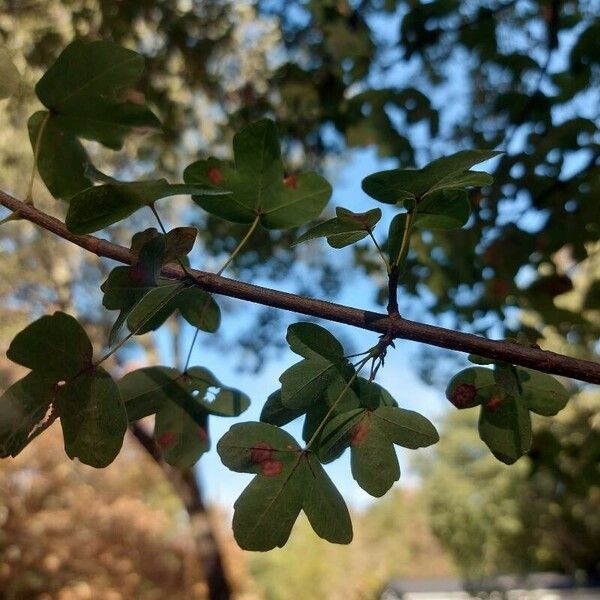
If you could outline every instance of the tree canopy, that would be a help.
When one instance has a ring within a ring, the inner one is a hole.
[[[189,469],[211,445],[209,422],[214,416],[239,417],[251,400],[190,358],[174,366],[151,365],[120,376],[106,368],[125,343],[179,318],[198,330],[213,334],[222,322],[218,294],[378,332],[378,342],[356,355],[325,327],[304,321],[289,325],[285,340],[300,360],[280,375],[280,388],[267,399],[259,422],[237,422],[215,446],[225,467],[255,476],[234,505],[233,532],[240,546],[261,551],[284,545],[301,511],[317,534],[331,542],[349,543],[353,527],[344,500],[322,467],[350,450],[353,479],[372,496],[383,496],[401,475],[394,446],[416,450],[439,442],[435,426],[421,414],[402,408],[402,399],[374,381],[398,338],[413,339],[435,347],[470,352],[471,367],[462,370],[448,383],[447,398],[457,409],[479,410],[478,434],[498,460],[511,465],[532,448],[532,414],[550,417],[564,408],[573,389],[549,374],[600,383],[600,367],[593,361],[598,335],[598,279],[595,271],[579,285],[579,306],[559,302],[598,250],[600,214],[593,202],[599,186],[597,120],[588,101],[597,94],[598,58],[592,47],[597,26],[591,4],[509,2],[470,7],[456,1],[411,5],[371,1],[361,2],[258,3],[206,2],[178,10],[167,4],[130,3],[117,12],[111,4],[67,2],[57,9],[71,23],[62,29],[42,18],[49,9],[43,1],[26,13],[12,7],[0,27],[7,47],[0,55],[1,93],[9,98],[3,118],[28,129],[34,169],[23,168],[21,146],[3,148],[1,160],[31,173],[24,190],[17,174],[0,195],[0,204],[14,212],[5,219],[4,231],[25,219],[92,253],[124,263],[91,278],[104,307],[114,312],[108,335],[88,333],[95,316],[91,310],[83,324],[74,317],[76,302],[36,316],[7,343],[7,358],[30,371],[5,391],[0,402],[0,455],[14,456],[58,419],[68,456],[97,467],[108,466],[119,453],[128,425],[154,414],[154,440],[166,464]],[[371,275],[385,314],[371,313],[223,278],[226,268],[256,274],[268,264],[274,279],[292,274],[306,247],[325,237],[330,248],[318,267],[322,290],[345,277],[331,257],[336,250],[350,245],[355,267]],[[320,219],[333,191],[322,165],[368,146],[392,160],[391,167],[369,174],[361,183],[371,208],[365,213],[338,206],[330,219]],[[205,258],[225,252],[228,258],[212,274],[194,269],[189,256],[198,238]],[[543,351],[542,334],[557,335],[578,346],[575,358]],[[14,273],[16,283],[2,292],[12,304],[32,283]],[[38,197],[37,174],[53,198],[50,218]],[[299,417],[304,418],[301,443],[282,428]],[[180,195],[192,198],[178,215],[164,199]],[[142,210],[156,218],[157,228],[139,227],[137,219]],[[406,314],[452,326],[455,330],[409,321]],[[108,241],[89,235],[108,229]],[[20,247],[25,239],[16,237],[8,247]]]

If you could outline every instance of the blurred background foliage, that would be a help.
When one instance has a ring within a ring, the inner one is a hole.
[[[334,174],[353,156],[372,149],[390,166],[419,166],[441,155],[468,147],[500,148],[507,153],[492,165],[496,184],[471,193],[473,217],[461,232],[415,232],[401,299],[401,312],[412,317],[500,337],[525,332],[532,342],[574,356],[596,359],[600,329],[599,163],[600,27],[595,0],[412,1],[366,0],[179,0],[171,2],[154,0],[5,0],[0,6],[0,42],[9,49],[24,78],[19,94],[0,107],[1,188],[23,198],[32,161],[25,120],[37,108],[32,85],[73,36],[110,39],[145,54],[148,67],[140,88],[162,119],[164,130],[130,139],[118,155],[90,143],[89,150],[99,169],[127,179],[160,175],[176,180],[189,162],[208,153],[226,157],[234,131],[265,115],[277,119],[289,171],[309,167]],[[230,543],[222,553],[235,591],[279,599],[311,585],[318,576],[328,594],[367,596],[391,577],[422,572],[477,577],[518,568],[600,572],[599,479],[598,391],[580,388],[567,410],[556,419],[537,421],[533,453],[508,470],[483,452],[469,413],[448,415],[439,447],[418,466],[424,489],[394,493],[359,517],[357,540],[351,548],[320,547],[301,525],[284,551],[234,561],[244,575],[233,575],[230,557],[239,555]],[[74,549],[78,538],[64,512],[68,511],[93,543],[88,558],[110,556],[97,574],[85,571],[87,580],[123,597],[157,598],[192,580],[202,595],[202,572],[186,568],[186,556],[197,556],[185,537],[181,508],[148,458],[148,473],[126,454],[127,467],[94,474],[59,460],[54,441],[41,439],[16,461],[1,464],[0,586],[6,598],[33,598],[41,577],[51,572],[57,587],[48,597],[87,598],[84,587],[74,590],[87,559],[50,551],[54,534]],[[0,227],[0,350],[33,317],[59,308],[79,314],[96,343],[104,344],[112,315],[100,310],[98,287],[109,267],[24,222]],[[289,249],[295,232],[257,234],[230,274],[332,299],[348,281],[348,266],[321,247]],[[168,222],[193,221],[201,231],[195,264],[210,270],[233,248],[244,230],[174,203],[164,208]],[[277,315],[261,309],[239,334],[239,361],[258,369],[283,339]],[[373,252],[366,245],[355,250],[351,263],[372,279],[374,291],[383,285]],[[438,383],[445,372],[438,349],[421,353],[420,368],[425,379]],[[62,217],[66,207],[51,199],[38,180],[34,191],[38,206]],[[153,338],[144,335],[138,348],[150,362],[158,353]],[[347,572],[364,573],[360,595],[351,595]],[[175,358],[180,354],[180,323],[170,322]],[[110,230],[109,237],[126,244],[131,231],[122,226]],[[28,591],[14,588],[15,573],[29,573],[19,578]],[[15,377],[0,358],[0,377]],[[131,539],[125,540],[119,524],[127,521]],[[140,555],[123,550],[128,543],[140,548]],[[125,368],[122,355],[112,368]],[[373,297],[384,302],[383,287]],[[151,224],[142,217],[133,226]]]

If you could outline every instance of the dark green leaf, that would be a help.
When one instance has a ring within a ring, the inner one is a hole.
[[[518,368],[517,371],[522,391],[521,400],[528,409],[538,414],[545,416],[551,416],[555,415],[566,406],[569,399],[569,392],[557,379],[549,375],[528,369]]]
[[[481,404],[488,401],[493,397],[502,395],[502,391],[497,383],[495,379],[493,370],[480,367],[470,367],[460,372],[452,378],[447,387],[446,394],[447,399],[455,406],[460,409],[470,408]]]
[[[8,388],[0,398],[0,458],[17,455],[28,443],[30,435],[43,420],[47,413],[53,397],[55,382],[35,372],[31,372]]]
[[[30,118],[29,125],[31,143],[38,156],[37,164],[39,172],[51,193],[58,198],[67,199],[92,185],[93,178],[89,171],[90,160],[78,138],[94,140],[112,149],[120,149],[127,134],[135,130],[159,127],[160,123],[154,114],[144,106],[120,100],[123,91],[134,84],[141,76],[144,66],[144,61],[141,55],[106,41],[89,42],[77,40],[67,46],[36,86],[36,92],[40,100],[50,110],[36,113]]]
[[[263,422],[278,426],[283,426],[301,416],[306,412],[303,408],[294,410],[288,408],[281,402],[281,390],[277,390],[277,391],[269,395],[262,409],[260,417],[261,422]]]
[[[230,192],[205,189],[201,186],[168,183],[166,179],[152,181],[111,183],[90,187],[76,194],[71,200],[65,222],[69,230],[78,234],[92,233],[126,218],[141,208],[150,206],[160,199],[165,197],[183,194],[204,193],[208,195],[225,196]]]
[[[39,145],[37,168],[40,175],[51,194],[56,198],[67,200],[80,191],[90,186],[91,182],[86,175],[86,166],[90,161],[87,153],[78,139],[73,135],[63,132],[46,111],[38,111],[31,116],[28,121],[28,129],[30,141],[33,148]]]
[[[414,221],[415,227],[426,229],[448,229],[461,228],[468,220],[470,212],[470,206],[467,193],[463,190],[448,190],[444,189],[435,193],[430,194],[417,204],[416,215]]]
[[[494,403],[487,403],[481,406],[479,422],[479,435],[497,459],[506,464],[512,464],[528,451],[532,442],[531,420],[529,411],[518,399],[507,397]]]
[[[335,365],[329,361],[319,357],[305,359],[286,370],[279,378],[282,385],[281,399],[285,407],[294,410],[307,409],[310,405],[317,401],[337,373]]]
[[[127,414],[117,386],[108,373],[100,366],[91,371],[87,372],[68,382],[60,388],[57,394],[56,405],[60,419],[65,443],[65,451],[70,458],[77,458],[83,463],[99,468],[109,465],[116,457],[121,449],[127,426]]]
[[[317,460],[309,453],[304,453],[290,435],[275,426],[263,423],[242,423],[233,426],[219,442],[217,449],[224,464],[234,471],[257,474],[235,503],[234,508],[233,527],[235,539],[243,549],[265,551],[285,544],[300,510],[304,510],[317,534],[334,543],[350,543],[352,536],[352,526],[346,505]]]
[[[305,358],[317,358],[321,357],[332,362],[342,362],[344,355],[344,351],[340,342],[328,331],[324,328],[316,324],[308,322],[299,322],[289,326],[287,332],[286,339],[292,351]]]
[[[284,178],[277,129],[273,121],[265,119],[247,126],[234,137],[233,145],[235,161],[235,168],[222,161],[213,158],[193,163],[186,168],[183,178],[186,182],[214,190],[227,190],[232,192],[232,197],[218,198],[199,191],[193,198],[202,208],[215,215],[234,222],[251,223],[258,217],[262,225],[269,229],[285,229],[302,225],[318,217],[330,198],[332,188],[325,179],[313,172],[309,172]]]
[[[442,190],[459,189],[476,185],[490,185],[491,177],[484,173],[467,171],[471,167],[496,156],[501,152],[480,150],[467,150],[434,161],[422,169],[389,170],[373,174],[364,179],[362,184],[363,190],[373,198],[382,202],[394,204],[401,202],[407,199],[420,199],[433,192]]]
[[[116,93],[133,85],[141,76],[144,69],[144,60],[142,56],[108,41],[97,41],[89,42],[81,40],[75,40],[64,49],[54,63],[36,85],[36,94],[46,107],[61,113],[77,112],[85,108],[85,103],[91,98],[99,97],[112,99],[116,98]]]
[[[353,477],[364,490],[376,497],[382,496],[400,478],[400,470],[393,443],[412,449],[431,445],[438,441],[439,437],[435,428],[425,417],[415,412],[391,406],[382,406],[374,410],[361,409],[348,411],[338,415],[327,424],[319,441],[319,456],[322,461],[327,462],[339,456],[347,446],[351,446],[351,463]]]
[[[204,413],[204,418],[201,423],[191,418],[187,412],[175,404],[171,402],[159,408],[156,414],[154,437],[163,454],[164,459],[168,464],[181,468],[187,468],[193,466],[210,447],[210,441],[208,433],[208,413]]]
[[[49,378],[54,377],[57,381],[71,378],[90,366],[92,361],[93,348],[87,335],[77,320],[64,312],[57,311],[51,316],[44,316],[32,323],[23,330],[13,339],[7,352],[7,357],[14,362],[38,372]]]
[[[329,245],[335,248],[341,248],[354,243],[366,237],[373,229],[381,217],[381,209],[373,209],[365,213],[354,213],[339,206],[336,210],[337,217],[319,224],[313,227],[307,231],[294,242],[294,245],[313,239],[322,237],[326,237]]]

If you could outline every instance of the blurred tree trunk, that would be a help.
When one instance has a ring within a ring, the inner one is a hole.
[[[176,469],[168,465],[163,461],[160,453],[151,435],[139,423],[133,423],[130,427],[131,432],[150,455],[162,469],[165,475],[181,499],[188,514],[192,538],[196,547],[197,556],[206,579],[210,600],[228,600],[231,596],[231,589],[221,556],[219,545],[213,530],[210,515],[203,500],[201,488],[195,475],[193,468],[183,469]]]

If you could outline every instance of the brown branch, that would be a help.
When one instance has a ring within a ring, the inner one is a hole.
[[[548,373],[568,377],[589,383],[600,384],[600,364],[534,348],[525,347],[511,342],[489,340],[483,337],[411,321],[397,317],[392,319],[386,315],[270,289],[234,280],[199,270],[189,270],[198,286],[209,292],[353,326],[382,334],[389,334],[395,338],[406,339],[448,349],[470,353],[494,360],[499,360]],[[134,255],[126,248],[92,236],[77,236],[68,231],[62,222],[28,205],[0,190],[0,204],[17,213],[22,217],[95,254],[131,265],[135,260]],[[162,275],[168,278],[183,280],[190,277],[178,265],[166,265],[162,270]]]

